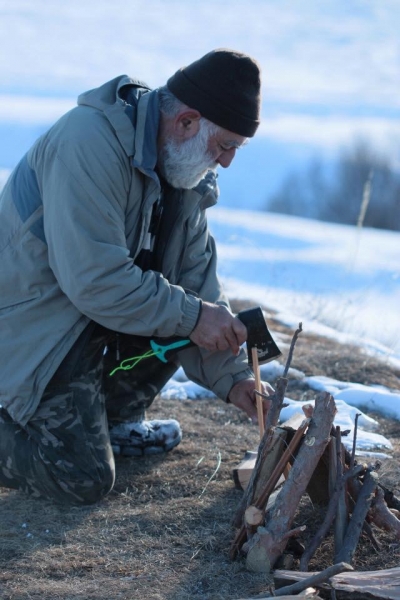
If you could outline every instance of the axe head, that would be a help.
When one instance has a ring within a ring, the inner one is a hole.
[[[280,356],[281,352],[272,337],[269,331],[260,307],[240,311],[237,316],[242,322],[246,326],[248,334],[247,339],[247,350],[249,365],[252,366],[252,355],[251,348],[257,347],[257,352],[259,364],[266,363]]]

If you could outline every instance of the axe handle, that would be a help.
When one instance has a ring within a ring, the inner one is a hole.
[[[255,394],[256,398],[256,403],[258,420],[260,435],[260,439],[264,438],[263,437],[265,428],[264,425],[263,400],[261,395],[262,393],[260,375],[259,365],[258,358],[257,347],[253,347],[251,351],[252,353],[252,359],[253,367],[255,378],[255,389],[259,393]]]

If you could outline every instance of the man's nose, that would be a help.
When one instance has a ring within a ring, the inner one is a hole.
[[[223,151],[217,160],[217,163],[224,168],[228,168],[230,165],[235,156],[236,152],[236,148],[231,148],[231,149]]]

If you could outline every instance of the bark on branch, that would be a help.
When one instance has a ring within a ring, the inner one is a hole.
[[[400,540],[400,522],[393,512],[388,507],[384,498],[384,493],[382,489],[378,487],[375,497],[372,501],[371,508],[368,513],[369,519],[379,528],[394,534],[395,538]]]
[[[339,497],[341,496],[343,488],[344,488],[347,480],[360,474],[364,469],[362,465],[358,465],[348,472],[338,481],[335,489],[330,499],[325,516],[324,521],[300,559],[300,571],[307,571],[309,562],[317,549],[327,534],[336,514]]]
[[[353,571],[353,567],[346,563],[342,562],[333,565],[322,571],[295,583],[279,589],[274,592],[274,596],[278,597],[291,594],[296,594],[309,587],[319,586],[327,581],[332,577],[343,572]]]
[[[274,489],[278,480],[289,460],[297,448],[306,429],[310,421],[306,420],[296,432],[289,445],[278,462],[259,498],[255,502],[256,507],[264,511],[270,495]],[[246,530],[245,525],[242,525],[236,535],[231,548],[230,557],[233,559],[242,547],[246,540]]]
[[[247,561],[248,569],[266,571],[272,569],[277,559],[284,551],[291,526],[301,498],[305,491],[308,483],[324,450],[330,439],[330,432],[336,411],[336,407],[332,396],[326,392],[318,395],[315,401],[315,409],[306,435],[290,471],[289,476],[283,487],[269,516],[268,521],[261,536],[257,533],[249,542],[248,546]],[[265,554],[265,561],[261,558]]]
[[[342,547],[335,557],[335,562],[344,562],[351,563],[363,526],[363,524],[368,512],[378,484],[378,474],[372,471],[368,471],[365,475],[363,485],[358,496],[356,504],[349,524],[345,536]]]
[[[271,405],[266,420],[264,434],[259,446],[257,458],[252,474],[239,506],[233,519],[233,526],[238,528],[242,526],[244,514],[247,507],[255,503],[255,498],[257,491],[267,482],[259,481],[262,477],[262,467],[267,456],[270,455],[274,442],[273,438],[275,429],[278,423],[286,392],[288,381],[286,376],[290,367],[296,342],[302,330],[302,323],[299,323],[299,327],[295,332],[292,339],[288,357],[284,371],[283,377],[278,378],[275,385],[275,392],[269,398]]]

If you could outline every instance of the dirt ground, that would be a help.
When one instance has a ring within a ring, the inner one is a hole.
[[[180,421],[184,434],[182,443],[167,456],[138,459],[117,459],[117,482],[112,493],[99,504],[90,507],[70,508],[56,506],[50,502],[30,499],[18,492],[0,488],[0,599],[5,600],[118,600],[233,600],[257,595],[268,589],[267,577],[246,572],[244,559],[229,561],[228,554],[233,535],[231,521],[243,493],[233,485],[232,471],[243,457],[245,450],[257,450],[258,429],[234,408],[218,400],[205,399],[181,401],[156,399],[148,417],[175,418]],[[348,348],[303,332],[296,348],[292,366],[311,374],[322,374],[344,380],[369,384],[379,383],[399,390],[400,373],[353,348]],[[390,534],[373,529],[383,549],[375,551],[368,538],[362,538],[352,565],[359,570],[385,569],[399,565],[400,545]],[[399,496],[400,452],[400,423],[374,416],[381,424],[380,431],[393,442],[393,459],[384,462],[380,471],[381,480]],[[321,512],[306,496],[297,519],[308,526],[303,539],[305,544],[321,518]],[[310,570],[320,570],[332,564],[332,542],[328,537],[310,564]],[[287,394],[294,398],[311,397],[309,392],[292,384]],[[271,318],[270,329],[290,338],[293,333]]]

